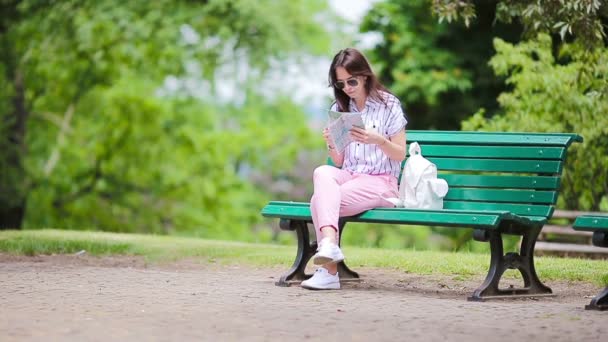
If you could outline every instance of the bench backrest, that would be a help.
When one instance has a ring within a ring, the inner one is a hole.
[[[498,133],[447,131],[421,131],[409,130],[407,134],[408,150],[410,142],[419,142],[423,156],[436,164],[440,177],[449,183],[449,191],[444,200],[444,208],[449,209],[480,210],[506,210],[524,216],[551,217],[557,198],[560,181],[567,150],[571,143],[583,141],[581,136],[575,134],[529,133]]]

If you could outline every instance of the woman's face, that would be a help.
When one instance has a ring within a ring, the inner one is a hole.
[[[362,76],[354,77],[343,67],[340,66],[336,68],[336,76],[337,82],[333,85],[340,89],[352,99],[356,99],[365,98],[367,94],[366,95],[364,84],[366,78]]]

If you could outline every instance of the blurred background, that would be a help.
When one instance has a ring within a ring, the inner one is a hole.
[[[364,50],[381,81],[402,100],[409,122],[407,129],[572,132],[583,135],[585,142],[571,148],[557,208],[608,212],[608,56],[606,32],[608,10],[604,0],[553,1],[359,0],[226,0],[88,1],[0,0],[0,229],[27,229],[50,228],[167,234],[229,240],[292,243],[292,235],[279,232],[276,222],[263,219],[259,211],[270,200],[309,201],[312,170],[327,159],[321,132],[332,96],[326,77],[331,59],[338,50],[351,46]],[[363,224],[351,224],[344,237],[346,243],[363,246],[466,249],[470,232],[455,233],[436,228],[400,229],[371,229]]]

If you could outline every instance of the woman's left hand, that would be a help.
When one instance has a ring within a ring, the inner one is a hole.
[[[375,144],[380,145],[385,142],[386,138],[374,131],[356,127],[353,127],[350,131],[350,135],[355,141],[366,144]]]

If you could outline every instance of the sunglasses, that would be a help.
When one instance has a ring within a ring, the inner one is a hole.
[[[341,90],[345,88],[346,84],[347,84],[351,87],[357,87],[359,84],[359,80],[355,77],[351,77],[353,78],[350,78],[345,81],[338,81],[334,83],[334,85],[337,89]]]

